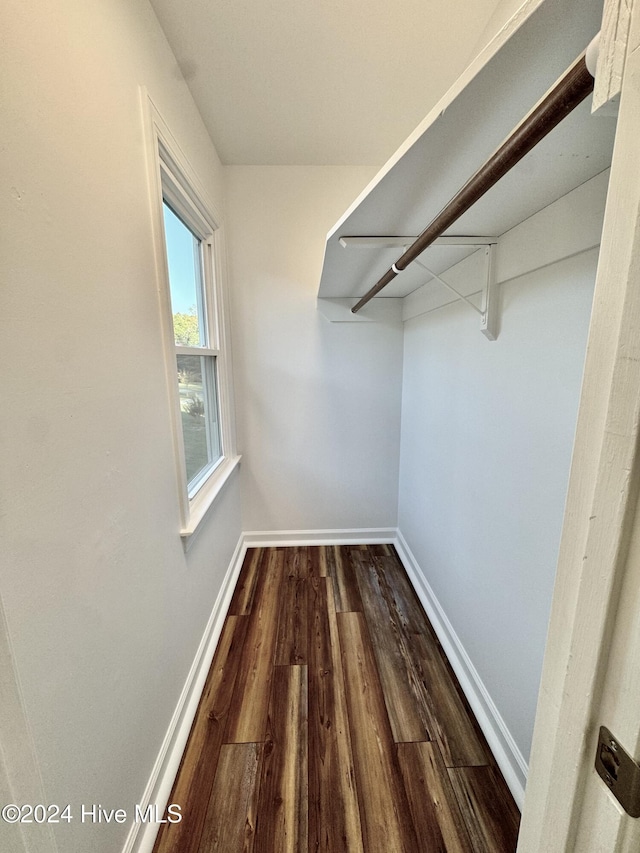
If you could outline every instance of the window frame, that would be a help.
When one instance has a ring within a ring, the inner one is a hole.
[[[187,489],[189,501],[193,500],[214,470],[224,457],[217,378],[217,361],[220,355],[218,321],[215,303],[215,285],[213,232],[208,222],[201,217],[181,191],[176,189],[174,178],[161,159],[160,165],[163,194],[163,213],[165,205],[198,243],[196,268],[196,298],[198,314],[198,323],[203,343],[198,345],[190,346],[176,344],[173,326],[173,303],[169,276],[169,295],[172,306],[172,331],[174,343],[174,365],[178,377],[177,356],[190,356],[207,360],[210,367],[202,369],[203,399],[210,404],[205,413],[206,441],[210,451],[210,434],[212,427],[217,431],[221,455],[206,464],[190,480],[187,473]],[[186,454],[186,443],[184,439],[184,421],[180,399],[180,426],[183,437],[183,450]],[[168,259],[165,228],[165,257]],[[175,204],[178,192],[180,204]],[[175,208],[180,207],[179,213]]]
[[[146,91],[141,89],[146,111],[147,151],[150,181],[154,243],[168,399],[180,509],[180,534],[186,547],[218,495],[241,459],[236,451],[233,395],[226,294],[226,276],[222,219],[192,167]],[[192,481],[191,490],[188,485],[178,382],[177,355],[190,355],[211,358],[217,397],[217,411],[221,456]],[[207,346],[186,347],[175,344],[163,206],[165,200],[167,205],[200,242],[202,286],[204,301],[203,321],[207,329]]]

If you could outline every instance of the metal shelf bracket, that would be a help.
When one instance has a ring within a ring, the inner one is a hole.
[[[498,330],[498,299],[495,258],[496,244],[490,244],[484,248],[485,256],[485,279],[483,291],[483,308],[481,314],[481,330],[488,340],[493,341],[497,340]]]
[[[463,294],[428,267],[420,259],[414,262],[424,269],[432,277],[468,305],[473,310],[480,315],[480,329],[487,339],[492,341],[496,341],[498,328],[497,317],[497,288],[495,274],[495,252],[496,242],[484,246],[485,268],[481,307],[477,306],[471,299]]]

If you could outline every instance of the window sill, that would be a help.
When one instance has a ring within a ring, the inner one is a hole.
[[[240,462],[242,456],[238,455],[224,459],[190,502],[189,509],[189,519],[187,524],[181,528],[180,535],[186,548],[188,547],[190,538],[197,532],[198,528],[216,499]]]

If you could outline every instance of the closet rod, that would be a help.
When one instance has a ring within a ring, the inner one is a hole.
[[[351,309],[354,314],[374,297],[492,187],[593,91],[594,80],[586,65],[584,52],[553,88],[522,121],[502,145],[468,181],[382,277]]]

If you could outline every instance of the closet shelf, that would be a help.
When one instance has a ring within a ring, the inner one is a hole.
[[[357,300],[367,292],[403,252],[403,248],[429,223],[489,157],[583,51],[600,28],[602,6],[598,0],[532,0],[523,6],[398,150],[327,236],[319,298]],[[609,167],[615,132],[615,119],[592,113],[590,96],[453,225],[447,235],[419,256],[426,266],[440,276],[452,266]],[[430,275],[415,262],[388,284],[375,299],[406,296],[430,281]]]

